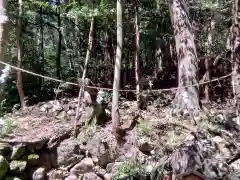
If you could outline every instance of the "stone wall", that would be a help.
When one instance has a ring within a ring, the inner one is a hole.
[[[38,145],[34,147],[33,144],[27,144],[21,143],[13,144],[6,142],[0,142],[0,179],[3,180],[29,180],[43,180],[48,179],[57,180],[66,179],[70,180],[77,179],[81,176],[85,179],[101,179],[100,176],[105,179],[109,178],[104,178],[106,171],[99,166],[97,157],[93,158],[86,149],[86,147],[81,145],[79,140],[71,138],[70,139],[66,139],[56,145],[56,146],[49,148],[46,143],[39,147],[40,142],[34,145]]]

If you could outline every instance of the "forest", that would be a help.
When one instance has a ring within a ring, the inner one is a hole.
[[[183,179],[196,180],[208,179],[221,180],[236,180],[240,178],[240,62],[240,0],[136,0],[132,1],[120,0],[0,0],[0,171],[0,180],[46,180],[95,180],[179,180]]]

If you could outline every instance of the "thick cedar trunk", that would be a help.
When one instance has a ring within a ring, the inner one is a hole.
[[[239,18],[238,14],[240,13],[240,8],[239,10],[240,4],[240,0],[235,0],[234,4],[233,5],[233,11],[234,23],[232,27],[232,38],[231,42],[232,56],[232,62],[233,70],[232,81],[233,91],[235,102],[236,111],[238,119],[238,124],[240,124],[239,114],[239,110],[240,90],[240,25]]]
[[[5,0],[0,0],[0,9],[2,13],[0,15],[0,41],[1,45],[0,50],[0,58],[1,58],[0,60],[2,61],[4,60],[5,52],[6,54],[6,49],[8,38],[9,29],[8,24],[9,20],[7,15],[6,12],[6,7],[7,1]]]
[[[179,89],[176,95],[176,110],[182,112],[186,112],[190,113],[198,112],[200,108],[199,103],[199,90],[198,86],[190,86],[198,83],[198,61],[195,44],[194,40],[194,36],[187,6],[185,0],[169,0],[169,5],[172,17],[172,21],[174,32],[176,45],[176,49],[178,60],[178,85]]]
[[[19,16],[17,21],[16,38],[17,54],[17,60],[18,58],[17,67],[20,68],[21,68],[22,62],[22,47],[20,41],[21,34],[22,22],[23,9],[22,8],[23,4],[22,0],[19,0]],[[19,96],[21,107],[21,108],[25,108],[26,105],[24,99],[24,93],[22,83],[22,75],[21,71],[17,71],[17,85],[16,85],[18,90]]]
[[[0,61],[4,61],[4,59],[6,51],[8,39],[9,33],[9,29],[8,25],[9,21],[8,17],[6,13],[6,7],[7,1],[5,0],[0,0],[0,10],[2,13],[0,15]],[[1,77],[0,82],[0,89],[1,87],[1,83],[4,83],[4,77],[2,80],[2,76],[5,76],[5,74],[1,74],[0,77]],[[6,70],[9,69],[5,66],[4,68],[4,65],[0,64],[0,70]]]
[[[138,9],[138,3],[136,0],[135,20],[135,29],[136,37],[135,41],[136,45],[135,60],[135,71],[136,85],[136,89],[137,105],[137,106],[139,110],[141,105],[140,102],[140,94],[139,77],[139,56],[140,50],[139,41],[140,35],[139,30],[139,26]]]
[[[112,125],[113,131],[118,139],[118,135],[117,132],[120,126],[120,122],[119,107],[118,103],[119,101],[119,93],[120,79],[121,61],[122,55],[123,39],[122,20],[122,0],[117,0],[117,45],[116,56],[114,72],[113,92],[112,103]]]
[[[90,30],[89,32],[89,36],[88,47],[85,60],[83,72],[80,84],[81,86],[79,91],[78,102],[78,106],[75,119],[75,125],[74,127],[75,129],[74,132],[76,136],[76,131],[77,121],[79,118],[80,105],[82,105],[83,101],[83,97],[84,91],[85,81],[87,70],[88,62],[90,58],[91,50],[92,52],[93,40],[94,27],[95,21],[95,17],[92,17],[91,22]],[[88,85],[87,83],[86,85]]]

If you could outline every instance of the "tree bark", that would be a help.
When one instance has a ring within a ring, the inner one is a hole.
[[[232,37],[231,41],[232,57],[232,67],[233,71],[232,80],[233,91],[235,103],[236,110],[237,116],[237,123],[240,124],[239,110],[240,106],[239,104],[240,96],[240,25],[239,18],[238,14],[240,13],[240,8],[239,10],[240,4],[240,0],[235,0],[235,2],[233,4],[233,16],[234,18],[233,23],[234,21],[232,28],[231,27],[232,33],[231,31]]]
[[[178,60],[178,85],[179,89],[176,95],[176,110],[179,112],[194,113],[200,111],[199,98],[199,86],[191,86],[198,83],[198,61],[194,39],[194,36],[191,22],[190,21],[188,8],[186,4],[185,0],[169,0],[169,5],[172,16],[172,21],[174,32],[176,45],[176,49]]]
[[[22,0],[20,0],[18,1],[19,5],[19,16],[17,22],[16,42],[17,50],[17,59],[18,59],[17,63],[17,67],[20,68],[21,68],[22,64],[22,48],[20,40],[21,34],[22,23],[23,7],[22,9],[23,4]],[[22,75],[21,71],[17,71],[17,85],[16,85],[18,90],[19,96],[21,107],[22,108],[24,109],[26,106],[24,98],[24,93],[22,83]]]
[[[6,52],[7,45],[9,33],[9,21],[6,10],[7,1],[5,0],[0,0],[0,12],[1,10],[0,19],[0,61],[4,61],[4,59]],[[4,65],[1,64],[0,69],[6,69],[6,65],[4,68]],[[1,84],[1,80],[0,82]]]
[[[208,31],[208,35],[206,45],[207,52],[206,53],[207,56],[205,60],[206,75],[205,79],[206,81],[210,81],[210,68],[209,63],[211,60],[211,50],[213,41],[212,40],[213,32],[215,27],[215,23],[213,19],[213,15],[211,15],[210,25],[209,26]],[[208,102],[210,101],[209,88],[209,84],[207,84],[209,83],[205,84],[205,90],[204,88],[205,96],[205,101]]]
[[[135,40],[136,45],[135,60],[135,71],[136,87],[137,106],[139,110],[141,106],[140,101],[140,93],[139,76],[139,57],[140,49],[139,42],[140,34],[139,29],[139,25],[138,8],[138,1],[136,1],[136,5],[135,9],[136,7],[135,14],[135,31],[136,35]]]
[[[113,132],[114,132],[116,136],[118,136],[117,132],[120,126],[120,122],[119,107],[118,102],[119,104],[119,93],[120,79],[121,61],[122,56],[123,40],[122,20],[122,0],[117,0],[117,45],[116,56],[114,72],[113,92],[112,103],[112,124]]]
[[[58,32],[59,36],[57,49],[56,62],[56,74],[58,79],[61,79],[61,57],[62,41],[62,35],[61,24],[60,11],[60,9],[58,13],[57,11],[58,27]]]

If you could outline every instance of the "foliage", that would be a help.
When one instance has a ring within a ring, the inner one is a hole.
[[[89,124],[91,125],[85,125],[81,131],[78,136],[78,139],[81,140],[87,141],[87,139],[90,140],[94,135],[98,130],[99,132],[99,128],[98,126],[94,124]]]
[[[111,178],[114,180],[127,179],[132,180],[136,179],[141,180],[145,180],[149,179],[149,174],[141,165],[131,162],[123,162],[117,169],[117,174]]]
[[[137,124],[136,130],[139,136],[143,136],[150,137],[152,130],[153,126],[153,122],[146,120],[142,121],[140,121],[139,124]]]
[[[3,124],[3,125],[0,129],[0,137],[3,137],[11,133],[12,133],[13,130],[16,126],[16,124],[15,124],[13,119],[11,117],[5,116],[1,119],[0,120],[2,120]]]

